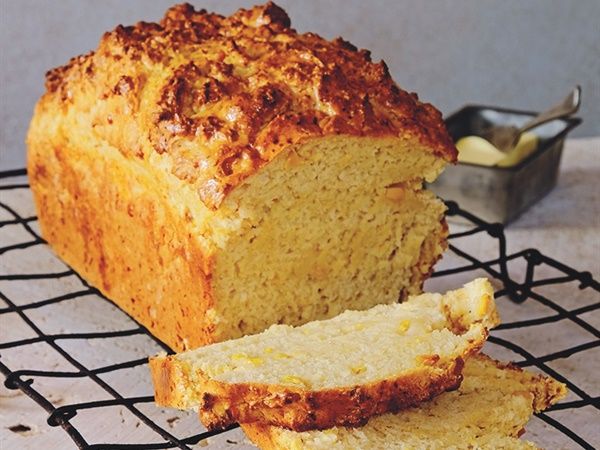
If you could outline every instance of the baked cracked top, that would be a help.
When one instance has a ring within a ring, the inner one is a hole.
[[[70,118],[69,112],[77,111],[78,124],[88,123],[95,136],[116,148],[128,158],[140,158],[165,167],[175,176],[193,186],[206,206],[216,209],[231,189],[272,159],[285,147],[311,137],[331,135],[380,136],[413,136],[442,158],[454,161],[456,152],[439,113],[433,106],[419,102],[416,95],[401,90],[392,79],[384,62],[372,63],[369,51],[360,50],[341,38],[328,41],[313,33],[298,34],[292,27],[285,11],[273,2],[247,10],[241,9],[229,17],[197,10],[188,4],[176,5],[168,10],[159,24],[142,22],[105,33],[96,51],[73,59],[67,65],[48,71],[46,78],[47,93],[40,106],[50,105]]]

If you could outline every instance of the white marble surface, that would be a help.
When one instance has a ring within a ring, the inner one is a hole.
[[[600,278],[600,209],[598,181],[600,177],[600,138],[567,141],[558,187],[506,230],[509,252],[533,247],[580,270],[590,270],[596,279]],[[20,391],[9,390],[1,386],[0,391],[0,449],[70,449],[76,446],[62,429],[49,427],[46,423],[47,414]],[[123,313],[111,304],[92,295],[26,312],[45,333],[84,332],[129,329],[134,325]],[[72,421],[89,443],[111,443],[158,442],[157,437],[123,407],[109,407],[98,412],[82,411]],[[90,368],[144,357],[159,351],[159,345],[144,335],[126,338],[85,341],[57,341]],[[526,329],[498,331],[496,335],[517,342],[539,357],[577,344],[594,341],[591,334],[568,322],[563,321]],[[108,394],[87,379],[52,379],[35,377],[34,387],[48,397],[55,406],[111,398]],[[0,291],[18,305],[82,289],[80,281],[72,276],[56,281],[0,281]],[[592,395],[599,396],[600,348],[596,348],[548,364]],[[72,366],[45,344],[36,344],[23,348],[0,351],[1,361],[12,369],[73,370]],[[42,245],[28,249],[6,253],[0,257],[0,274],[62,271],[65,266]],[[162,409],[145,402],[139,409],[176,436],[187,436],[203,431],[194,414]],[[551,413],[552,417],[570,426],[596,447],[600,447],[600,412],[590,407]],[[146,366],[101,376],[126,397],[151,395],[151,388]],[[600,297],[589,290],[579,290],[575,283],[553,287],[540,288],[540,292],[570,308],[598,302]],[[530,424],[526,436],[548,449],[579,448],[536,417]],[[503,298],[498,301],[504,322],[548,315],[549,309],[533,302],[515,305]],[[15,313],[0,315],[0,342],[32,337],[32,333]],[[199,444],[196,448],[252,448],[238,429]],[[26,189],[15,191],[0,191],[1,199],[24,216],[33,215],[30,193]],[[493,240],[478,238],[460,241],[460,247],[483,258],[495,256]],[[430,280],[425,287],[431,290],[441,290],[459,285],[480,272],[471,273]],[[0,246],[29,240],[18,226],[5,226],[0,231]],[[518,355],[494,345],[488,345],[487,352],[502,359],[519,359]],[[600,327],[600,313],[596,311],[582,316],[593,326]],[[457,265],[456,258],[449,254],[440,264],[441,268]],[[27,426],[30,431],[12,432],[9,428],[19,424]],[[517,263],[510,266],[514,274],[524,268]],[[540,267],[540,275],[552,275],[551,269]],[[9,218],[5,211],[0,211],[0,221]],[[578,399],[573,394],[567,400]],[[5,306],[0,299],[0,309]]]

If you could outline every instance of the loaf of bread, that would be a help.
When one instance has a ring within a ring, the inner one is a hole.
[[[178,351],[259,332],[276,323],[298,325],[315,319],[332,317],[347,309],[364,310],[378,304],[389,304],[421,291],[423,282],[447,245],[443,203],[422,188],[423,180],[432,181],[457,154],[438,111],[397,87],[383,62],[373,63],[368,53],[339,38],[330,42],[314,34],[297,34],[282,9],[270,3],[224,17],[181,4],[169,9],[160,23],[139,23],[104,34],[97,49],[47,73],[46,92],[37,104],[28,135],[28,172],[43,236],[62,259],[165,343]]]
[[[263,333],[203,347],[171,356],[160,355],[150,360],[155,390],[155,400],[160,405],[186,409],[198,407],[201,421],[208,429],[223,428],[235,423],[259,422],[300,431],[329,428],[337,425],[354,426],[364,424],[369,417],[414,405],[459,385],[464,360],[479,350],[487,338],[488,330],[499,322],[489,281],[479,278],[461,288],[444,294],[422,294],[400,304],[376,306],[366,311],[347,311],[332,319],[311,322],[296,328],[285,325],[274,325]]]
[[[483,355],[476,355],[466,362],[464,370],[464,380],[457,391],[444,393],[428,402],[396,414],[387,414],[371,419],[366,426],[358,428],[337,427],[321,431],[294,432],[289,430],[256,423],[241,425],[249,438],[263,450],[415,450],[419,449],[438,450],[481,449],[537,449],[533,443],[518,439],[532,414],[544,410],[566,395],[566,387],[553,379],[523,371],[515,366],[498,362]]]

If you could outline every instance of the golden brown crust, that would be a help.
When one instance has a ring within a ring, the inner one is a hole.
[[[545,410],[556,403],[567,395],[567,390],[566,385],[548,376],[543,375],[530,372],[524,370],[520,367],[511,362],[502,362],[495,360],[484,354],[480,354],[475,357],[482,360],[486,360],[490,362],[500,369],[517,373],[521,376],[523,380],[529,387],[533,395],[532,404],[533,409],[537,413]]]
[[[277,444],[274,433],[275,427],[258,423],[244,424],[243,422],[240,426],[247,437],[253,443],[261,450],[277,450],[280,448]]]
[[[420,103],[415,95],[399,89],[392,79],[384,62],[372,63],[368,50],[360,50],[340,38],[330,42],[312,33],[299,34],[291,28],[287,14],[273,2],[247,10],[240,10],[228,18],[196,10],[189,3],[170,8],[160,23],[140,23],[127,27],[120,26],[104,35],[96,52],[72,59],[67,65],[48,72],[43,103],[59,111],[74,107],[88,114],[97,135],[122,151],[127,158],[151,159],[167,166],[173,175],[190,184],[209,208],[217,209],[226,194],[289,145],[313,137],[338,134],[365,136],[394,136],[415,138],[447,161],[455,161],[456,151],[438,111],[429,104]]]
[[[155,390],[156,404],[186,408],[190,399],[200,399],[199,412],[200,420],[209,429],[225,428],[235,423],[249,423],[258,422],[298,431],[330,428],[334,426],[359,426],[365,424],[370,417],[388,412],[394,412],[418,404],[444,392],[458,388],[462,380],[463,358],[441,361],[438,355],[432,355],[421,368],[409,374],[360,386],[312,391],[303,390],[294,387],[251,383],[230,384],[216,381],[199,372],[195,372],[193,387],[189,381],[190,372],[177,367],[170,357],[161,356],[149,359]],[[481,343],[475,343],[463,357],[467,357],[479,351]],[[187,388],[173,389],[177,386]]]
[[[213,325],[206,317],[206,311],[214,305],[210,286],[210,256],[204,253],[197,242],[180,231],[186,228],[185,219],[178,216],[160,200],[158,180],[132,172],[118,162],[105,164],[95,161],[98,156],[64,142],[62,146],[43,141],[30,146],[28,172],[36,203],[37,214],[43,236],[64,261],[160,339],[174,349],[181,351],[214,342]]]

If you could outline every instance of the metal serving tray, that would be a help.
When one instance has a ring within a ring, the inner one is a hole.
[[[428,187],[445,200],[455,201],[468,211],[489,222],[499,222],[505,224],[515,219],[532,205],[546,195],[556,185],[564,141],[566,134],[582,122],[581,118],[568,118],[555,120],[531,130],[539,137],[539,144],[535,152],[517,165],[510,167],[489,167],[466,163],[461,163],[447,168],[441,176]],[[468,105],[448,117],[446,123],[450,133],[455,142],[462,137],[470,135],[481,135],[484,129],[494,125],[512,125],[520,127],[538,113],[484,106]]]

